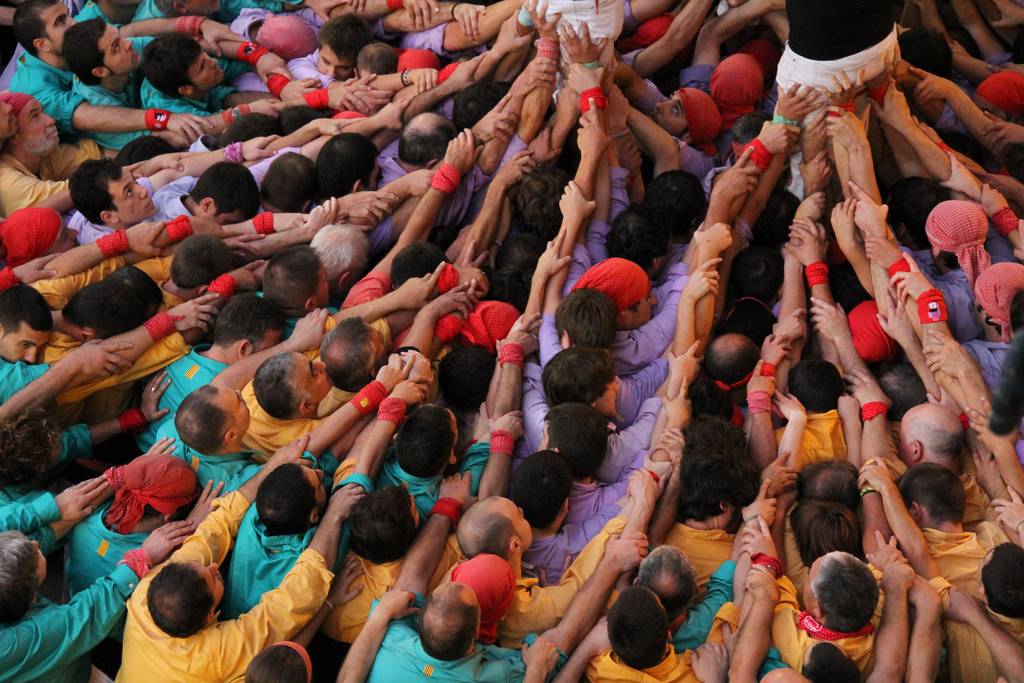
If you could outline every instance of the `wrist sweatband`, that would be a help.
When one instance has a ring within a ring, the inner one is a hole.
[[[124,471],[124,466],[115,466],[109,468],[102,473],[109,486],[115,491],[119,490],[125,486]]]
[[[773,123],[791,126],[801,126],[800,121],[786,117],[780,114],[776,113],[773,118]]]
[[[910,272],[911,270],[909,263],[903,258],[899,258],[887,268],[887,272],[890,279],[898,272]]]
[[[314,109],[327,109],[329,106],[329,91],[325,88],[321,88],[305,94],[303,97],[308,106]]]
[[[377,414],[377,419],[383,421],[388,421],[398,425],[402,423],[406,414],[406,404],[401,398],[389,397],[380,402]]]
[[[98,239],[95,243],[100,250],[104,258],[110,258],[128,252],[130,247],[126,231],[122,229],[106,235]]]
[[[805,277],[809,287],[813,287],[817,285],[827,285],[829,280],[829,270],[827,265],[823,262],[817,262],[806,265],[805,272]]]
[[[4,291],[20,283],[20,280],[10,267],[4,267],[0,272],[0,291]]]
[[[461,174],[453,165],[446,163],[442,163],[438,167],[433,176],[431,183],[431,187],[447,194],[453,193],[458,187],[461,181]]]
[[[225,273],[214,279],[209,285],[207,289],[207,293],[215,293],[225,300],[230,299],[234,293],[237,286],[237,281],[232,275]]]
[[[273,234],[275,231],[275,214],[269,211],[258,214],[252,219],[253,227],[258,234],[265,235]]]
[[[457,269],[448,262],[442,268],[438,278],[437,287],[439,293],[444,294],[456,287],[459,283],[459,274]]]
[[[144,578],[148,572],[149,568],[148,558],[145,549],[138,548],[125,552],[123,559],[117,564],[128,566],[136,575],[140,579]]]
[[[193,15],[187,15],[176,18],[175,27],[175,32],[189,34],[193,36],[199,36],[201,32],[201,26],[206,17]]]
[[[946,321],[948,316],[947,309],[942,293],[938,290],[933,288],[925,291],[918,297],[917,302],[919,321],[922,325]]]
[[[173,242],[179,242],[192,235],[193,231],[189,215],[181,215],[167,222],[166,227],[167,236]]]
[[[866,93],[869,98],[878,104],[882,104],[889,87],[889,82],[887,79],[883,84],[875,88],[867,88]]]
[[[224,109],[221,113],[222,120],[229,125],[234,121],[235,117],[235,109]]]
[[[222,151],[225,160],[232,163],[240,163],[244,162],[243,142],[234,142],[225,146]]]
[[[783,570],[781,562],[778,558],[762,553],[754,553],[751,557],[751,564],[765,566],[772,570],[776,579],[780,578],[783,574]]]
[[[388,10],[393,12],[404,8],[404,0],[387,0],[386,6]]]
[[[148,421],[140,408],[131,408],[121,413],[118,418],[119,425],[122,433],[132,433],[140,431],[148,425]]]
[[[514,343],[505,343],[502,347],[499,353],[498,358],[499,364],[511,363],[522,369],[524,361],[524,353],[521,345]]]
[[[970,420],[966,413],[961,413],[958,417],[964,432],[970,431],[971,427]]]
[[[388,395],[388,391],[384,385],[378,380],[374,380],[357,393],[351,401],[354,406],[361,415],[366,415],[375,410]]]
[[[855,99],[848,102],[834,105],[848,112],[853,113],[855,112]]]
[[[261,57],[269,53],[269,50],[254,43],[250,42],[245,42],[239,46],[236,52],[236,59],[247,63],[251,65],[255,66]]]
[[[993,215],[991,219],[999,234],[1006,237],[1018,229],[1019,223],[1018,218],[1010,207],[1005,207]]]
[[[276,97],[280,98],[283,90],[291,81],[286,77],[280,74],[274,73],[267,78],[266,84],[270,92]]]
[[[771,411],[771,395],[766,391],[754,391],[747,393],[747,403],[750,415],[753,415]]]
[[[560,57],[559,42],[555,39],[544,37],[540,37],[535,43],[538,56],[549,58],[557,61]]]
[[[765,377],[770,377],[775,378],[777,373],[777,369],[775,364],[765,361],[763,361],[761,367],[760,376]]]
[[[462,513],[463,507],[462,503],[454,498],[446,497],[438,499],[430,511],[430,515],[437,514],[450,518],[453,528],[457,526]]]
[[[887,414],[888,408],[883,402],[873,401],[864,404],[861,408],[861,413],[862,421],[866,422],[879,416],[883,416]]]
[[[172,334],[176,331],[175,320],[181,317],[171,316],[169,313],[161,312],[150,318],[144,325],[151,338],[154,342],[162,339]]]
[[[505,430],[492,430],[490,442],[490,451],[492,454],[511,455],[513,451],[515,440],[511,433]]]
[[[597,87],[585,90],[580,93],[580,111],[585,114],[591,109],[591,101],[593,101],[593,106],[600,110],[607,109],[608,103],[606,96],[601,88]]]
[[[161,131],[166,129],[172,113],[167,110],[151,108],[145,111],[145,124],[148,131]]]
[[[744,146],[743,151],[749,148],[753,150],[750,159],[761,171],[765,171],[770,166],[772,159],[772,154],[758,138],[755,138]]]
[[[585,68],[592,69],[596,69],[600,67],[600,61],[596,60],[580,64]]]
[[[443,344],[450,342],[461,332],[464,325],[464,319],[454,314],[450,313],[441,317],[436,323],[434,333],[434,337]]]

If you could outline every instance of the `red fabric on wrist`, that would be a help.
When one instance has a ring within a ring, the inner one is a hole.
[[[727,392],[745,385],[750,381],[753,371],[731,383],[727,383],[721,380],[715,380],[714,384],[720,389],[725,392]]]
[[[747,393],[747,404],[750,415],[766,412],[771,412],[771,395],[766,391],[755,391]]]
[[[827,285],[829,281],[829,270],[827,265],[823,262],[816,262],[806,266],[805,271],[805,277],[809,287],[813,287],[819,285]]]
[[[437,287],[439,293],[445,293],[459,285],[459,274],[457,269],[450,263],[446,263],[442,269],[438,280]]]
[[[118,418],[120,428],[122,433],[132,433],[140,431],[148,425],[148,421],[140,408],[131,408],[121,413]]]
[[[10,267],[4,267],[0,272],[0,291],[4,291],[20,283],[20,280]]]
[[[303,96],[305,101],[308,106],[314,109],[327,109],[329,106],[329,93],[327,88],[321,88],[308,93]]]
[[[206,17],[193,15],[185,15],[178,18],[175,23],[175,32],[180,33],[185,33],[193,36],[197,36],[201,34],[201,26]]]
[[[760,376],[764,377],[768,377],[775,378],[777,373],[776,365],[767,361],[763,361],[761,367]]]
[[[490,444],[490,450],[492,454],[511,455],[513,451],[515,440],[511,433],[505,430],[492,430]]]
[[[229,109],[224,109],[221,113],[222,120],[229,125],[234,121],[234,115],[232,109],[228,108]]]
[[[864,423],[881,415],[883,416],[887,414],[888,408],[885,403],[878,401],[865,403],[861,408],[861,414],[862,420]]]
[[[608,103],[606,96],[601,88],[596,87],[585,90],[580,93],[580,99],[579,106],[581,113],[586,114],[590,109],[590,103],[592,99],[595,108],[602,110],[607,109]]]
[[[253,227],[258,234],[265,235],[273,234],[275,231],[275,214],[269,211],[258,214],[252,219]]]
[[[276,97],[280,98],[283,90],[292,81],[281,74],[273,73],[267,79],[266,84],[270,92]]]
[[[780,578],[783,574],[783,568],[781,562],[778,558],[762,553],[754,553],[751,557],[751,561],[753,565],[759,565],[769,567],[773,572],[776,579]]]
[[[431,510],[430,515],[437,514],[447,517],[451,520],[453,528],[457,526],[463,510],[463,506],[461,502],[453,498],[447,497],[438,499]]]
[[[894,262],[887,268],[887,272],[890,279],[898,272],[910,272],[911,270],[909,263],[905,259],[901,257]]]
[[[120,255],[129,251],[130,247],[126,231],[122,229],[106,235],[98,239],[95,243],[100,250],[104,258],[109,258]]]
[[[447,163],[443,163],[439,165],[434,174],[431,183],[431,187],[447,194],[451,194],[457,190],[461,181],[461,173],[452,165]]]
[[[190,217],[186,215],[181,215],[167,222],[166,227],[167,236],[173,242],[179,242],[192,235],[193,230]]]
[[[377,419],[383,421],[389,421],[399,426],[404,420],[407,408],[405,403],[402,399],[395,397],[389,397],[380,402],[377,414]]]
[[[991,218],[992,222],[1001,236],[1006,237],[1018,229],[1019,225],[1018,218],[1010,207],[1005,207],[995,213]]]
[[[553,38],[541,37],[535,43],[538,55],[547,58],[558,60],[560,56],[559,40]]]
[[[161,131],[166,129],[171,116],[171,112],[164,109],[151,108],[145,111],[145,124],[148,131]]]
[[[361,415],[366,415],[375,410],[388,395],[388,389],[379,381],[375,380],[366,386],[352,398],[351,402]]]
[[[499,364],[511,363],[516,365],[521,369],[524,363],[524,353],[521,345],[514,343],[505,343],[502,347],[499,353],[498,358]]]
[[[851,101],[834,105],[848,112],[853,113],[855,112],[855,100],[851,100]]]
[[[970,431],[971,427],[970,420],[966,413],[961,413],[958,417],[964,432]]]
[[[124,466],[117,466],[109,468],[103,472],[103,476],[109,485],[115,492],[125,486],[124,470]]]
[[[937,289],[933,288],[925,291],[917,298],[917,303],[919,322],[923,325],[941,322],[947,320],[948,314],[946,305],[942,293]]]
[[[161,312],[150,318],[144,325],[150,336],[153,341],[158,341],[172,334],[176,331],[175,321],[181,319],[181,317],[173,316],[165,312]]]
[[[148,557],[145,550],[141,548],[126,551],[122,559],[118,564],[128,566],[136,575],[140,579],[144,578],[149,570],[149,564]]]
[[[237,281],[232,275],[225,273],[214,279],[209,285],[207,289],[207,293],[215,293],[225,300],[230,299],[233,295],[237,286]]]
[[[465,321],[460,317],[454,314],[446,314],[438,320],[435,327],[434,336],[437,340],[443,344],[450,342],[461,332]]]
[[[269,53],[269,50],[254,43],[248,41],[239,45],[235,56],[237,60],[246,62],[251,65],[255,66],[261,57]]]
[[[875,88],[870,88],[866,89],[866,93],[869,98],[878,104],[882,104],[889,87],[889,81],[885,80],[882,85]]]
[[[404,8],[404,0],[387,0],[387,9],[393,12]]]
[[[761,171],[765,171],[770,166],[773,156],[771,152],[766,147],[760,139],[754,138],[741,149],[744,153],[748,148],[753,150],[750,159]]]

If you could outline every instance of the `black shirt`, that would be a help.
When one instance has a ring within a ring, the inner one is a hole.
[[[857,53],[878,43],[892,32],[894,25],[895,0],[787,0],[787,12],[790,26],[789,45],[796,54],[808,59],[824,61],[840,59]]]

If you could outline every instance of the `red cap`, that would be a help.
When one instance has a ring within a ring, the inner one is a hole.
[[[762,95],[764,87],[764,76],[761,67],[755,58],[747,54],[737,53],[721,61],[712,74],[710,84],[711,94],[722,115],[724,128],[730,129],[737,119],[754,111],[755,105]]]
[[[631,36],[619,40],[616,45],[619,51],[623,53],[630,52],[652,44],[665,35],[673,20],[673,16],[668,13],[656,16],[641,23]]]
[[[976,91],[978,95],[1007,114],[1013,116],[1018,116],[1024,113],[1024,76],[1013,71],[1000,71],[989,76],[977,87]]]
[[[496,353],[496,343],[505,338],[520,315],[519,311],[513,306],[504,302],[489,300],[479,303],[467,317],[464,323],[461,334],[463,339],[470,344],[484,349],[491,353]]]
[[[688,132],[693,143],[700,145],[710,144],[718,137],[722,126],[722,116],[712,97],[703,91],[695,88],[680,88],[676,92],[684,110],[687,121]]]
[[[22,110],[33,98],[32,96],[18,92],[6,92],[0,94],[0,101],[10,105],[15,116],[19,115]]]
[[[865,362],[872,363],[891,359],[895,355],[897,348],[896,343],[882,328],[877,318],[878,308],[875,300],[868,300],[859,304],[849,312],[848,319],[854,346],[858,354]]]
[[[14,211],[0,226],[0,240],[6,253],[6,261],[9,266],[15,267],[43,255],[55,242],[62,226],[62,219],[58,212],[49,208],[29,207]]]
[[[585,271],[573,287],[572,291],[583,288],[595,289],[610,297],[620,312],[633,307],[650,293],[650,280],[642,268],[632,261],[617,257],[604,260]]]
[[[408,69],[430,68],[437,69],[441,68],[440,60],[437,54],[430,50],[424,49],[407,49],[402,52],[398,58],[397,67],[398,73]]]

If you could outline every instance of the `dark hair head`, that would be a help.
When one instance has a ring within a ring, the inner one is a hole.
[[[278,119],[269,115],[260,113],[252,113],[239,116],[233,120],[217,138],[216,147],[222,148],[235,142],[243,142],[252,138],[273,135],[281,135],[281,126]]]
[[[564,189],[571,177],[569,173],[557,167],[541,165],[524,174],[518,182],[511,188],[510,195],[514,216],[518,217],[525,231],[537,234],[545,241],[554,239],[561,227],[562,215],[559,204]]]
[[[402,486],[389,486],[366,494],[353,507],[347,522],[351,532],[350,548],[353,553],[375,564],[383,564],[401,559],[415,540],[417,527],[412,511],[409,492]]]
[[[862,555],[859,521],[855,512],[845,505],[829,502],[809,500],[800,502],[793,510],[791,520],[800,558],[805,566],[810,567],[817,558],[836,550],[847,552],[858,557]]]
[[[496,358],[484,349],[473,345],[461,345],[453,348],[442,360],[438,368],[438,383],[446,404],[461,412],[467,413],[476,410],[486,398],[496,362]]]
[[[287,107],[281,110],[278,115],[278,124],[280,127],[282,135],[289,135],[311,122],[318,119],[326,118],[323,110],[315,109],[308,106],[302,105]]]
[[[452,121],[442,116],[432,113],[424,113],[413,118],[404,128],[399,138],[398,147],[399,159],[408,164],[416,166],[425,166],[433,161],[443,159],[449,144],[456,136],[458,131]]]
[[[578,402],[590,404],[599,399],[616,377],[609,353],[606,350],[574,347],[560,351],[554,356],[543,369],[542,378],[545,394],[548,400],[548,405],[553,407],[566,402]]]
[[[870,623],[878,602],[879,588],[874,576],[865,563],[852,555],[836,550],[820,559],[819,569],[811,585],[812,592],[817,601],[823,616],[823,624],[830,629],[845,632],[857,631]]]
[[[739,117],[733,125],[731,129],[733,142],[740,145],[744,145],[748,143],[758,136],[762,129],[764,123],[771,121],[771,117],[760,112],[753,112]]]
[[[898,40],[901,58],[915,67],[944,78],[950,78],[952,71],[952,51],[943,35],[938,32],[924,28],[911,28],[899,34]]]
[[[6,333],[17,332],[23,323],[33,330],[40,332],[52,330],[53,324],[52,312],[42,295],[35,289],[27,285],[18,284],[0,293],[0,325]]]
[[[780,247],[789,240],[789,230],[800,202],[796,196],[785,190],[776,190],[769,197],[763,210],[752,228],[753,238],[751,243],[759,245],[776,248]]]
[[[209,615],[214,606],[214,599],[205,580],[189,564],[173,562],[164,566],[150,584],[146,596],[148,609],[155,624],[168,635],[179,638],[186,638],[199,632],[206,624]]]
[[[326,366],[326,371],[334,386],[343,390],[355,392],[373,380],[376,371],[370,335],[370,326],[358,317],[350,317],[343,320],[325,336],[321,344],[321,357]]]
[[[264,274],[263,283],[264,296],[271,303],[283,312],[303,309],[308,299],[315,297],[321,284],[322,272],[322,265],[319,257],[313,249],[307,245],[297,245],[275,254],[269,261]]]
[[[158,91],[171,98],[181,98],[179,88],[192,85],[188,75],[188,70],[200,57],[202,49],[199,43],[190,35],[182,33],[168,33],[156,37],[145,47],[140,69],[142,74]]]
[[[70,195],[75,208],[89,221],[96,224],[103,224],[101,212],[117,210],[109,189],[109,183],[120,179],[124,171],[121,165],[108,158],[84,161],[70,176],[69,185]]]
[[[576,402],[565,402],[550,408],[546,418],[548,441],[548,448],[558,451],[569,466],[573,478],[581,480],[595,475],[606,457],[609,431],[608,418],[589,404]]]
[[[668,619],[665,611],[655,594],[650,589],[633,586],[622,591],[608,614],[608,634],[614,653],[626,664],[634,669],[641,670],[653,667],[665,658],[668,629]]]
[[[490,272],[487,276],[489,287],[487,299],[507,303],[513,306],[518,310],[524,310],[528,304],[532,273],[532,269],[524,271],[513,268],[505,267]]]
[[[457,435],[452,424],[451,414],[447,409],[431,404],[425,404],[418,407],[408,416],[395,437],[395,452],[398,463],[405,472],[414,476],[431,477],[439,475],[446,466],[453,451]]]
[[[557,333],[561,339],[562,333],[567,333],[572,344],[577,346],[601,349],[610,349],[613,343],[617,329],[618,308],[608,295],[596,289],[582,288],[573,291],[561,301],[556,310],[555,321]]]
[[[731,420],[735,409],[736,409],[729,395],[713,383],[715,382],[703,374],[699,374],[689,389],[689,396],[694,416],[700,416],[719,417],[727,421]]]
[[[694,419],[684,431],[686,443],[686,456],[681,464],[680,477],[682,483],[677,520],[682,521],[689,519],[702,520],[721,514],[725,505],[733,507],[733,517],[727,528],[732,530],[739,520],[740,509],[755,499],[759,484],[759,473],[746,453],[746,438],[741,428],[716,417],[699,417]]]
[[[545,251],[546,242],[540,235],[533,233],[520,232],[509,236],[502,244],[498,250],[495,260],[496,268],[501,269],[509,269],[521,271],[524,275],[532,274],[541,255]]]
[[[929,243],[925,228],[927,219],[932,210],[940,203],[950,198],[949,191],[944,188],[933,180],[919,177],[909,177],[898,180],[890,189],[888,204],[890,208],[889,219],[894,226],[903,226],[905,237],[910,238],[911,247],[926,247]]]
[[[306,663],[300,654],[290,647],[276,644],[268,647],[254,657],[246,669],[244,681],[248,683],[307,683],[308,677]]]
[[[62,52],[69,71],[85,84],[93,86],[99,84],[101,79],[92,73],[93,69],[104,67],[104,54],[98,44],[106,29],[107,23],[99,18],[77,22],[66,29],[64,36]]]
[[[809,413],[823,413],[837,409],[839,397],[844,393],[843,381],[836,366],[827,361],[816,359],[805,359],[796,364],[790,371],[788,378],[789,390],[804,406]]]
[[[829,285],[834,294],[836,303],[847,313],[863,302],[874,299],[863,287],[853,267],[848,262],[830,267],[829,274]]]
[[[509,498],[517,505],[522,508],[524,517],[532,527],[545,529],[555,522],[569,496],[573,480],[573,475],[563,457],[555,451],[547,450],[534,453],[525,459],[513,473]]]
[[[30,411],[20,412],[0,423],[0,488],[4,488],[25,485],[38,485],[53,462],[60,446],[60,430],[47,417],[45,412],[39,408]]]
[[[343,197],[352,192],[356,181],[362,181],[363,185],[368,185],[374,170],[378,153],[375,146],[367,137],[354,133],[341,133],[330,138],[324,145],[316,161],[317,178],[320,198]]]
[[[334,18],[325,23],[320,29],[317,36],[317,41],[320,46],[326,46],[340,58],[348,58],[354,61],[362,48],[373,41],[373,34],[365,22],[352,13],[348,13]]]
[[[714,329],[714,334],[720,336],[730,334],[736,334],[748,337],[759,349],[767,337],[772,333],[776,320],[770,309],[761,300],[750,297],[736,300],[725,312]]]
[[[133,139],[123,146],[114,158],[115,163],[122,167],[148,160],[160,155],[180,151],[175,146],[163,139],[152,135],[143,135]]]
[[[106,279],[87,286],[73,295],[62,310],[64,320],[78,326],[92,328],[97,338],[103,339],[127,332],[141,325],[155,312],[153,308],[152,289],[156,289],[157,297],[160,297],[159,288],[146,274],[133,266],[125,266]],[[137,283],[143,288],[137,291],[129,287]]]
[[[297,213],[304,212],[317,195],[317,173],[316,164],[309,158],[300,154],[289,152],[277,156],[268,169],[260,190],[262,201],[276,212]]]
[[[204,385],[195,390],[182,401],[174,415],[175,428],[182,441],[190,447],[203,454],[212,454],[220,448],[224,433],[228,430],[230,416],[217,405],[214,401],[219,389],[213,385]]]
[[[252,382],[254,394],[259,404],[270,416],[282,420],[292,419],[296,414],[298,409],[298,396],[291,380],[296,361],[290,352],[282,352],[268,358],[257,369]]]
[[[959,523],[963,521],[966,497],[963,485],[958,476],[947,468],[934,463],[921,462],[908,469],[900,478],[899,485],[901,495],[908,508],[915,502],[925,509],[933,522]]]
[[[452,120],[457,131],[472,128],[487,114],[494,109],[502,98],[508,93],[510,85],[507,83],[484,80],[473,83],[453,96],[453,107]]]
[[[657,213],[661,220],[665,220],[671,231],[674,238],[683,242],[688,242],[705,214],[707,203],[706,195],[699,179],[691,173],[679,169],[662,173],[656,177],[648,184],[642,205],[648,209]]]
[[[38,52],[34,44],[34,40],[46,37],[46,27],[41,17],[43,12],[59,2],[61,0],[27,0],[16,7],[12,23],[13,34],[18,43],[31,55],[38,56]]]
[[[226,346],[242,340],[247,340],[255,347],[263,341],[267,331],[283,331],[285,324],[285,318],[273,305],[254,293],[247,293],[234,295],[219,313],[216,320],[213,335],[213,345]]]
[[[778,295],[783,279],[783,259],[778,249],[757,245],[753,245],[738,253],[734,262],[733,275],[730,280],[730,284],[736,297],[752,297],[766,304],[770,305]]]
[[[840,648],[829,642],[818,642],[812,646],[810,654],[807,660],[804,664],[802,673],[813,683],[859,683],[861,675],[857,665]]]
[[[432,273],[445,258],[443,250],[436,245],[425,242],[417,242],[408,245],[396,254],[391,267],[390,275],[394,287],[398,288],[408,280]]]
[[[232,269],[234,258],[230,248],[220,239],[212,235],[193,235],[188,237],[179,244],[171,265],[171,280],[175,285],[184,289],[189,289],[208,284],[216,278]]]
[[[751,373],[760,359],[760,350],[749,337],[737,334],[725,334],[712,339],[707,348],[703,364],[705,371],[711,379],[730,384],[738,382]]]
[[[876,373],[876,378],[882,390],[892,403],[888,413],[890,420],[897,421],[902,420],[907,411],[916,406],[927,402],[927,392],[922,380],[911,364],[903,362],[894,362],[881,367]]]
[[[241,220],[248,220],[255,216],[259,210],[259,187],[247,168],[243,165],[229,162],[217,162],[201,174],[190,194],[191,198],[197,202],[208,197],[213,199],[216,206],[216,215],[239,213]]]
[[[1024,563],[1024,549],[1012,543],[1003,543],[994,548],[987,562],[981,569],[981,578],[987,604],[997,614],[1016,619],[1024,618],[1024,574],[1020,571]]]
[[[263,481],[258,490],[255,501],[257,513],[269,536],[300,534],[308,530],[311,524],[310,515],[317,507],[317,498],[315,488],[311,486],[305,474],[306,468],[296,464],[286,464],[272,470]]]
[[[619,213],[613,221],[607,237],[608,256],[624,258],[632,261],[650,274],[654,266],[654,260],[667,254],[671,235],[669,225],[662,221],[655,220],[655,216],[640,204],[626,209]]]
[[[847,461],[828,460],[807,464],[798,472],[797,485],[799,499],[803,501],[811,500],[838,503],[854,511],[858,510],[860,500],[858,482],[859,473],[855,465]]]
[[[373,42],[365,46],[359,51],[356,61],[356,68],[360,76],[371,74],[388,74],[397,73],[398,59],[394,49],[389,45],[381,42]]]

